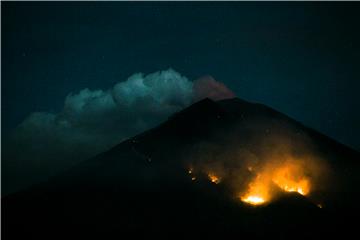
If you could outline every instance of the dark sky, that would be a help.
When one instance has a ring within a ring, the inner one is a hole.
[[[360,151],[360,103],[359,99],[360,79],[360,62],[359,3],[291,3],[235,2],[219,3],[213,2],[183,3],[147,2],[98,2],[78,3],[74,2],[52,3],[2,2],[2,134],[7,134],[32,112],[39,111],[60,112],[66,95],[84,88],[97,89],[107,89],[136,72],[150,73],[171,67],[192,80],[207,74],[224,83],[242,99],[266,104]]]

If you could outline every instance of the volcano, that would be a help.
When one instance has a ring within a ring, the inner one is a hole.
[[[127,140],[109,150],[27,190],[2,198],[3,219],[2,224],[4,239],[16,239],[22,237],[46,238],[63,237],[130,237],[179,237],[188,238],[203,237],[226,238],[231,236],[258,238],[272,237],[299,238],[319,236],[350,235],[357,232],[355,219],[359,216],[360,153],[349,148],[265,105],[247,102],[238,98],[217,101],[204,99],[176,113],[161,125]]]

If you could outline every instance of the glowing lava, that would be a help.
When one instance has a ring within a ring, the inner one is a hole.
[[[254,205],[259,205],[264,203],[265,201],[264,199],[258,196],[248,196],[245,198],[240,199],[244,202]]]
[[[269,190],[270,189],[269,182],[267,179],[267,176],[261,175],[257,175],[257,176],[252,183],[251,181],[248,188],[248,190],[244,195],[240,197],[242,201],[253,205],[259,205],[264,203],[270,199]]]
[[[283,190],[287,192],[297,192],[302,195],[307,195],[310,191],[310,182],[309,178],[306,177],[303,170],[299,165],[287,163],[274,171],[273,178],[272,177],[273,182],[277,185]]]
[[[280,164],[272,164],[265,167],[260,171],[253,180],[249,183],[247,191],[240,197],[242,201],[254,205],[258,205],[263,204],[269,201],[275,197],[277,191],[275,186],[278,186],[282,191],[289,192],[296,192],[304,196],[308,195],[310,191],[310,178],[306,174],[305,169],[303,165],[296,161],[287,161]]]
[[[220,178],[212,173],[208,173],[208,178],[209,178],[211,182],[216,184],[220,183]]]

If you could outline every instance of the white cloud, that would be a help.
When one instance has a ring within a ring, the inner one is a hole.
[[[139,73],[134,74],[127,79],[116,84],[113,88],[106,90],[94,90],[84,89],[77,93],[71,93],[65,98],[63,110],[58,113],[39,112],[30,114],[16,129],[8,145],[5,155],[4,167],[6,171],[5,190],[9,188],[16,189],[16,187],[9,186],[20,173],[24,182],[18,185],[24,185],[58,172],[63,169],[106,150],[122,141],[143,131],[155,126],[163,121],[171,114],[184,108],[194,101],[202,98],[215,96],[217,100],[228,96],[227,88],[223,84],[216,82],[213,78],[193,82],[172,69],[164,70],[146,75]],[[220,85],[221,91],[216,95],[217,89]]]

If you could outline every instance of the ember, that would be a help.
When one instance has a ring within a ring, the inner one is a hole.
[[[220,183],[220,178],[214,174],[212,173],[208,173],[208,178],[209,178],[211,182],[216,184]]]

